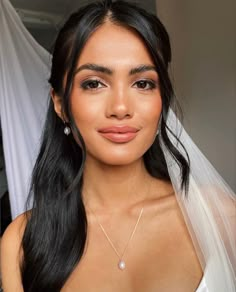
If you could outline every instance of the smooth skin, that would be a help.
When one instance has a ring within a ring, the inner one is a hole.
[[[155,138],[162,107],[159,84],[159,79],[152,60],[142,40],[135,32],[113,24],[108,21],[96,30],[87,42],[80,56],[77,66],[77,73],[74,80],[71,97],[72,114],[85,142],[87,154],[84,173],[83,198],[88,216],[88,235],[86,247],[82,260],[72,273],[61,291],[111,292],[157,292],[185,292],[196,291],[203,274],[190,237],[170,183],[151,177],[145,169],[142,156],[152,144]],[[22,291],[19,272],[19,259],[18,252],[20,248],[21,233],[19,227],[22,223],[22,215],[10,225],[4,236],[2,247],[3,280],[5,292],[16,291]],[[131,126],[139,129],[136,137],[129,142],[119,143],[108,140],[99,133],[99,129],[112,126]],[[122,253],[135,224],[142,206],[144,211],[136,232],[124,256],[127,268],[123,271],[119,270],[117,266],[119,259],[104,235],[97,221],[102,224],[117,250]],[[61,99],[52,90],[52,96],[57,114],[62,118],[61,105]],[[11,284],[14,280],[17,286],[13,291]]]

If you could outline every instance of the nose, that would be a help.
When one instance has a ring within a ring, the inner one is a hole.
[[[128,91],[123,88],[117,88],[113,90],[108,98],[107,106],[106,115],[109,118],[115,118],[119,120],[132,118],[133,114],[133,108],[131,98],[128,93]]]

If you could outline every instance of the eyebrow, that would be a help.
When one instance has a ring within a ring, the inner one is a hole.
[[[77,68],[74,74],[75,75],[79,72],[83,70],[90,70],[107,74],[107,75],[111,75],[115,72],[113,70],[109,68],[102,65],[95,64],[91,63],[81,65],[79,68]],[[133,75],[144,72],[149,71],[153,71],[157,73],[157,70],[155,66],[151,65],[143,65],[143,64],[133,68],[129,71],[129,75]]]

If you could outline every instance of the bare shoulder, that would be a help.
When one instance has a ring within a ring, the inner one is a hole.
[[[9,225],[4,233],[2,240],[4,240],[8,238],[9,237],[15,236],[18,237],[22,236],[22,234],[24,231],[24,230],[26,223],[26,218],[27,214],[25,213],[23,213],[15,218]]]
[[[1,253],[3,256],[2,252],[10,252],[8,251],[14,252],[18,252],[21,245],[21,242],[27,220],[26,213],[23,213],[14,219],[9,225],[5,231],[2,238],[1,245]]]
[[[11,291],[23,291],[22,285],[21,283],[20,264],[22,257],[22,252],[21,243],[26,224],[27,220],[26,213],[23,213],[13,220],[11,224],[7,228],[3,235],[1,242],[1,267],[2,283],[4,292]]]

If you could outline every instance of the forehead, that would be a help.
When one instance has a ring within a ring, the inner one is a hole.
[[[92,63],[103,63],[107,65],[114,66],[125,64],[153,64],[153,62],[144,41],[142,39],[138,34],[138,33],[130,29],[114,24],[110,22],[106,22],[99,27],[97,29],[90,37],[86,43],[80,55],[78,62],[79,66],[85,63],[91,62]]]

